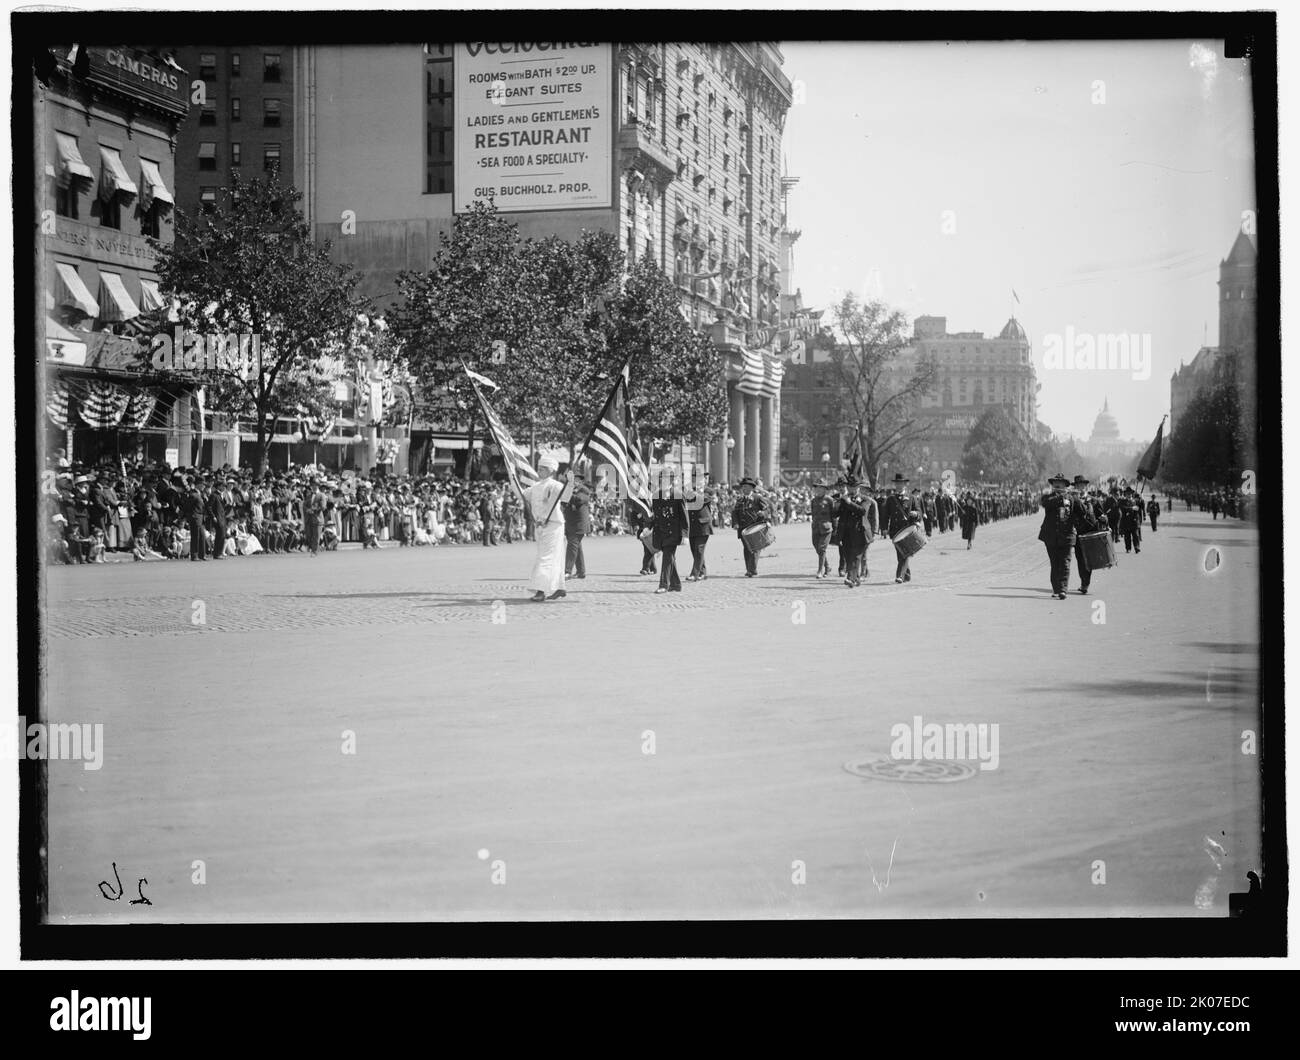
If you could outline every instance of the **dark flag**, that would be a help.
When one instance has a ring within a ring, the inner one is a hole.
[[[1159,470],[1162,459],[1162,442],[1164,418],[1163,417],[1156,436],[1138,464],[1137,473],[1139,478],[1150,481],[1154,479]]]

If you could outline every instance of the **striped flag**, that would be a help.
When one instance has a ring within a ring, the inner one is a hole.
[[[651,494],[648,470],[641,455],[640,445],[626,399],[626,392],[629,370],[625,365],[604,407],[584,450],[591,450],[614,468],[626,493],[627,499],[640,508],[647,518],[651,513]]]
[[[747,349],[742,350],[742,374],[736,385],[737,390],[745,394],[756,395],[763,393],[766,377],[766,369],[763,356],[759,350]]]
[[[479,381],[495,388],[497,384],[465,368],[494,440],[502,455],[511,483],[522,497],[524,491],[538,480],[538,475],[529,460],[528,453],[517,445],[495,411],[485,399],[479,387]]]

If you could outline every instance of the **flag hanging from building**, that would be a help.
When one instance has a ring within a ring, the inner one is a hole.
[[[784,367],[779,358],[760,350],[744,349],[742,353],[742,369],[740,378],[736,384],[737,391],[754,396],[775,397],[779,391],[784,372]]]
[[[629,367],[625,364],[603,408],[596,425],[583,450],[591,450],[615,469],[628,499],[641,510],[647,518],[651,515],[651,495],[648,470],[641,455],[640,444],[627,402],[626,388],[629,376]]]
[[[501,452],[511,483],[520,495],[538,480],[538,475],[529,460],[528,453],[517,445],[495,411],[486,400],[479,387],[479,383],[496,388],[496,384],[466,367],[466,371],[495,443]]]
[[[1164,418],[1162,418],[1156,437],[1147,449],[1138,465],[1137,474],[1140,478],[1150,481],[1154,479],[1159,470],[1162,459],[1162,442]]]

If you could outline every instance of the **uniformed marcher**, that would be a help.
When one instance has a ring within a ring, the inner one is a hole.
[[[741,540],[746,570],[745,577],[757,577],[757,554],[749,549],[742,532],[749,526],[769,520],[766,504],[755,492],[757,484],[753,478],[745,477],[738,483],[739,495],[732,512],[732,526],[736,529],[737,537]]]
[[[585,482],[579,481],[574,484],[573,496],[564,507],[566,546],[566,578],[572,577],[578,580],[585,579],[585,557],[583,551],[583,538],[591,532],[590,490]]]
[[[1083,533],[1093,533],[1107,528],[1104,512],[1100,504],[1087,496],[1086,490],[1091,481],[1081,475],[1075,475],[1073,485],[1076,492],[1077,508],[1075,525],[1076,537],[1073,549],[1080,578],[1079,594],[1086,595],[1089,590],[1092,572],[1087,562],[1080,537]]]
[[[1121,498],[1119,529],[1124,538],[1126,552],[1141,553],[1141,544],[1143,515],[1141,502],[1130,486]]]
[[[845,586],[858,587],[861,583],[863,561],[867,550],[869,529],[867,523],[868,507],[874,509],[874,502],[862,497],[858,477],[850,475],[846,481],[846,493],[839,501],[836,510],[837,532],[845,558],[846,570]]]
[[[676,567],[675,552],[689,533],[689,523],[685,504],[676,488],[671,475],[661,475],[659,495],[652,501],[653,547],[661,553],[660,580],[656,593],[681,592],[681,581]]]
[[[823,479],[817,479],[814,483],[815,495],[811,503],[810,511],[811,515],[812,543],[817,556],[818,565],[815,577],[821,579],[829,576],[830,568],[826,553],[835,526],[836,512],[836,504],[828,496],[828,483]]]
[[[891,491],[885,502],[880,517],[883,530],[886,536],[892,540],[894,536],[911,525],[919,523],[920,513],[912,509],[910,496],[904,491],[909,482],[901,473],[897,473],[891,484]],[[895,544],[895,549],[897,558],[896,583],[910,582],[911,578],[909,557]]]
[[[687,581],[706,580],[707,570],[705,559],[705,551],[710,535],[714,532],[713,491],[707,488],[702,491],[690,490],[684,495],[687,502],[689,522],[689,545],[692,556],[692,569]]]
[[[1070,479],[1059,473],[1048,481],[1053,490],[1043,496],[1040,503],[1044,514],[1038,537],[1044,544],[1049,555],[1051,589],[1053,597],[1064,600],[1068,586],[1071,554],[1076,542],[1076,528],[1078,520],[1077,503],[1069,493]]]
[[[1153,496],[1147,504],[1147,512],[1150,518],[1151,528],[1153,533],[1157,532],[1157,524],[1160,513],[1160,505],[1157,499]]]

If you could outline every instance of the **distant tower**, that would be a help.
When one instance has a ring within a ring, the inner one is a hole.
[[[1218,347],[1223,351],[1236,349],[1249,361],[1254,362],[1256,351],[1256,331],[1257,295],[1256,291],[1257,251],[1249,236],[1244,231],[1239,233],[1227,257],[1220,263],[1219,296],[1220,309]]]

